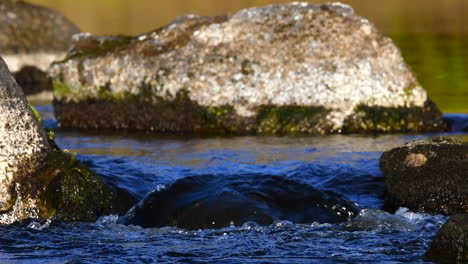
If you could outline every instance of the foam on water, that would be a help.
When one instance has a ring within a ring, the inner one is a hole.
[[[421,135],[343,136],[339,135],[319,137],[262,137],[198,138],[132,135],[92,133],[77,133],[58,131],[56,135],[58,144],[62,147],[78,152],[78,158],[102,175],[106,180],[125,188],[142,198],[151,191],[164,188],[178,179],[205,174],[226,175],[253,173],[260,175],[278,175],[305,182],[323,190],[331,190],[344,195],[364,208],[355,219],[342,223],[311,223],[301,224],[285,221],[277,221],[270,225],[263,226],[250,222],[219,229],[189,230],[174,227],[152,228],[144,229],[137,226],[125,226],[117,223],[117,216],[104,216],[94,223],[61,223],[54,220],[32,220],[26,223],[0,226],[0,262],[13,263],[139,263],[352,263],[419,263],[432,238],[445,221],[447,217],[426,215],[401,208],[394,214],[379,210],[383,202],[384,189],[383,178],[379,169],[379,158],[382,152],[410,140],[428,136]]]

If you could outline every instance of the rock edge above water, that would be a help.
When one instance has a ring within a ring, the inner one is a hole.
[[[37,113],[27,101],[21,89],[10,73],[4,61],[0,57],[0,132],[1,136],[0,141],[0,224],[9,224],[29,218],[55,218],[65,221],[95,221],[99,216],[115,213],[123,213],[136,201],[129,195],[123,195],[123,191],[118,195],[118,191],[105,184],[99,176],[75,159],[73,155],[60,150],[55,144],[53,138],[53,133],[46,133]]]
[[[280,176],[252,174],[242,175],[202,175],[183,178],[176,181],[165,189],[153,191],[118,221],[124,224],[138,225],[144,228],[174,226],[191,229],[209,228],[207,229],[228,227],[232,225],[240,226],[247,222],[254,222],[260,225],[268,225],[280,220],[286,220],[295,223],[335,223],[344,222],[353,218],[358,214],[358,207],[344,197],[334,192],[320,190],[306,183]]]
[[[177,19],[165,26],[150,33],[134,37],[100,37],[87,34],[75,35],[73,47],[65,60],[55,63],[49,71],[54,81],[56,114],[61,127],[84,128],[125,129],[170,132],[227,134],[303,134],[440,131],[447,129],[441,113],[428,97],[404,62],[399,50],[390,39],[379,33],[372,23],[361,17],[355,15],[351,7],[340,3],[317,5],[306,3],[291,3],[242,10],[231,16],[205,17],[189,15]]]
[[[454,215],[446,222],[433,240],[429,248],[424,257],[424,261],[431,261],[442,264],[459,264],[468,263],[468,214]]]
[[[452,214],[468,213],[468,143],[464,143],[454,139],[444,138],[437,138],[417,140],[403,145],[383,153],[380,162],[380,166],[384,174],[387,191],[387,200],[386,205],[390,210],[400,207],[407,207],[412,210],[435,214],[454,215]]]

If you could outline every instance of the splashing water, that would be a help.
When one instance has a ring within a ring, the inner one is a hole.
[[[447,218],[442,216],[431,216],[401,208],[394,214],[379,210],[383,203],[384,189],[383,177],[378,166],[381,152],[411,140],[428,136],[417,135],[345,136],[339,135],[316,137],[253,137],[207,138],[174,137],[161,135],[153,136],[81,133],[58,131],[56,135],[58,144],[62,147],[79,153],[78,158],[103,176],[105,180],[123,187],[142,198],[152,191],[162,191],[178,179],[208,174],[221,176],[225,175],[248,174],[280,176],[310,184],[322,190],[334,191],[359,204],[362,209],[354,219],[336,224],[314,222],[302,224],[281,220],[262,226],[254,222],[247,222],[237,226],[233,223],[226,228],[188,230],[175,227],[149,228],[119,224],[117,216],[103,216],[95,223],[61,223],[54,220],[34,220],[8,226],[0,226],[0,262],[13,263],[249,263],[373,263],[422,263],[421,258],[432,238]]]

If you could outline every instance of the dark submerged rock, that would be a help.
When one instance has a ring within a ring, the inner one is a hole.
[[[52,86],[46,72],[51,62],[63,58],[71,43],[72,35],[79,32],[78,28],[62,15],[50,9],[22,1],[10,0],[0,0],[0,54],[7,64],[17,80],[25,90],[25,95],[36,94],[43,91],[52,91]],[[36,87],[31,90],[30,87]]]
[[[386,206],[388,210],[393,210],[401,206],[410,208],[411,210],[422,211],[433,214],[439,214],[450,215],[468,212],[468,144],[453,139],[443,138],[433,138],[414,141],[383,153],[380,162],[380,166],[384,174],[387,191],[387,197]]]
[[[439,131],[446,129],[441,113],[428,97],[404,62],[399,50],[390,39],[380,34],[370,22],[354,14],[351,7],[338,3],[318,5],[307,3],[292,3],[242,10],[232,16],[206,17],[191,15],[179,18],[168,25],[152,32],[135,37],[100,37],[87,34],[77,35],[67,58],[54,64],[49,71],[54,80],[56,115],[61,127],[86,128],[111,128],[177,132],[227,134],[308,134],[384,132],[406,132]]]
[[[2,137],[0,137],[0,224],[9,224],[29,218],[55,218],[65,221],[93,221],[102,215],[112,214],[125,212],[131,205],[127,203],[132,202],[129,196],[120,196],[123,191],[112,188],[103,182],[101,178],[74,158],[72,154],[64,152],[57,147],[53,139],[53,133],[46,133],[37,113],[28,103],[22,91],[10,73],[4,61],[0,57],[0,130]]]
[[[278,176],[258,175],[236,175],[226,176],[205,175],[184,178],[176,181],[165,189],[150,193],[147,197],[128,212],[126,216],[120,218],[120,223],[138,225],[146,228],[153,227],[175,226],[189,229],[210,228],[219,228],[234,225],[238,226],[250,221],[263,225],[271,224],[276,220],[287,220],[296,223],[310,223],[314,222],[327,223],[335,223],[348,220],[356,216],[358,210],[356,206],[342,196],[329,191],[322,191],[306,183]]]
[[[52,91],[52,84],[51,80],[47,75],[47,73],[34,66],[24,66],[18,71],[12,74],[22,89],[25,94],[28,95],[38,94],[44,91]]]
[[[424,257],[424,261],[430,261],[442,264],[459,264],[468,263],[468,214],[453,215],[442,227],[433,240],[429,248]]]

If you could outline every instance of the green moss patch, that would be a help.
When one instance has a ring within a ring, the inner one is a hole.
[[[322,107],[285,106],[279,107],[268,106],[259,108],[256,120],[257,130],[259,134],[287,134],[291,135],[298,134],[322,134],[327,132],[328,126],[325,121],[327,115],[329,111]]]
[[[438,132],[447,130],[447,125],[443,119],[442,115],[435,105],[428,100],[423,107],[418,107],[414,106],[408,107],[387,107],[359,105],[355,108],[354,114],[348,117],[345,121],[343,127],[343,133],[379,133],[402,132]]]
[[[253,109],[257,114],[253,116],[240,116],[233,107],[228,105],[214,106],[203,106],[191,100],[188,90],[183,90],[175,96],[159,97],[154,95],[151,86],[143,87],[139,94],[121,93],[115,94],[105,86],[97,88],[97,98],[79,99],[74,102],[67,100],[56,100],[56,106],[57,118],[63,127],[143,130],[161,132],[194,133],[216,135],[239,135],[250,134],[273,135],[311,135],[335,133],[339,132],[334,123],[329,119],[330,110],[323,107],[289,106],[261,106]],[[346,118],[341,133],[373,133],[446,131],[447,127],[439,110],[430,100],[422,107],[412,106],[392,108],[360,104],[356,107],[354,113]]]
[[[251,118],[238,116],[233,107],[231,106],[217,106],[215,107],[200,107],[201,110],[203,123],[200,126],[197,132],[200,132],[205,134],[220,135],[245,134],[249,133],[252,129],[253,126]]]
[[[323,107],[289,106],[262,106],[252,110],[258,114],[251,116],[240,116],[233,107],[228,105],[214,106],[203,106],[191,100],[188,91],[184,90],[175,96],[156,97],[149,87],[139,94],[113,94],[105,88],[101,88],[98,99],[83,99],[78,101],[60,100],[55,101],[57,117],[63,127],[80,128],[120,129],[178,133],[192,133],[216,135],[242,135],[249,134],[272,135],[311,135],[335,133],[339,132],[335,125],[329,118],[331,110]],[[385,107],[362,105],[357,106],[353,114],[347,117],[342,128],[341,133],[379,133],[402,132],[434,132],[447,130],[447,125],[443,119],[441,113],[431,101],[427,101],[423,107],[414,106],[389,108]]]
[[[128,36],[117,36],[113,37],[104,37],[100,38],[98,37],[85,40],[74,44],[74,50],[68,54],[68,56],[61,61],[55,62],[56,63],[63,63],[73,59],[80,58],[97,57],[105,54],[123,49],[129,45],[135,38]]]
[[[54,95],[57,97],[61,98],[69,96],[72,93],[70,87],[61,81],[60,81],[57,80],[53,81],[53,87]]]
[[[43,121],[39,113],[35,108],[35,107],[30,104],[29,106],[35,117],[41,124]]]
[[[271,106],[254,109],[258,114],[253,116],[240,116],[233,107],[228,105],[216,106],[202,106],[190,99],[188,92],[182,91],[174,97],[163,98],[159,97],[139,95],[111,96],[104,92],[105,96],[98,99],[88,99],[76,101],[62,100],[55,100],[55,106],[57,118],[63,127],[78,128],[122,129],[178,133],[192,133],[212,135],[238,135],[253,134],[276,135],[323,134],[332,132],[332,124],[327,120],[328,110],[321,107],[309,107],[293,106],[277,107]]]
[[[44,186],[44,190],[40,192],[39,196],[41,217],[45,218],[56,217],[64,221],[94,221],[100,216],[119,212],[122,208],[117,202],[118,198],[112,189],[104,183],[100,177],[77,160],[74,154],[67,153],[54,146],[52,150],[49,154],[43,170],[33,179],[37,186]]]

